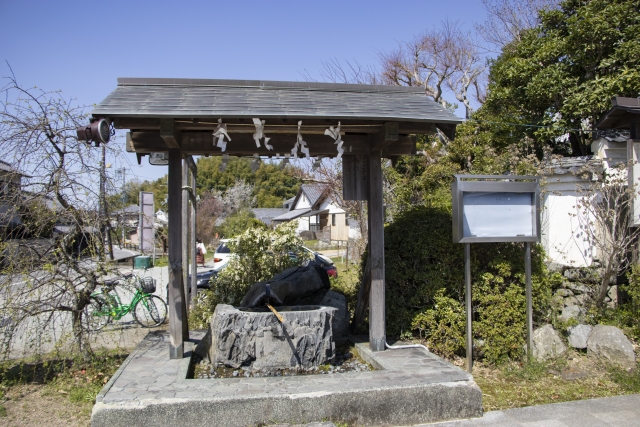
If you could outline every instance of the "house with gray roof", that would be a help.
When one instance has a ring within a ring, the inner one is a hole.
[[[252,208],[251,210],[254,214],[256,218],[264,223],[268,226],[271,226],[273,219],[287,212],[289,210],[285,208]]]
[[[324,184],[303,184],[296,195],[290,203],[284,202],[290,206],[287,211],[272,219],[273,223],[277,224],[292,221],[297,221],[297,231],[300,233],[306,231],[319,232],[330,231],[331,235],[331,240],[337,240],[346,241],[350,237],[355,237],[355,235],[349,237],[350,229],[346,216],[346,212],[339,206],[335,202],[331,196],[332,191],[330,187]],[[354,229],[352,233],[356,233]]]

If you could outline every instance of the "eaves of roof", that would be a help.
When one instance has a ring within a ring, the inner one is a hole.
[[[396,86],[338,84],[321,83],[190,79],[151,79],[119,78],[117,88],[94,108],[93,116],[118,117],[233,118],[304,118],[345,120],[349,119],[424,122],[459,124],[462,120],[445,108],[427,97],[421,88]]]
[[[615,129],[626,128],[630,128],[630,124],[640,122],[640,98],[614,97],[612,99],[612,108],[602,116],[595,126],[598,129],[606,129],[610,128]]]

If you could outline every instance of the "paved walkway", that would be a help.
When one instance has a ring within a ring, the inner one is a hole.
[[[469,420],[452,421],[418,425],[413,427],[475,427],[480,426],[513,427],[623,427],[640,426],[640,395],[627,395],[607,398],[584,400],[512,409],[503,411],[493,411],[485,413],[483,417]],[[313,423],[302,425],[293,425],[279,424],[271,427],[336,427],[331,421],[323,423]]]
[[[270,377],[244,377],[217,379],[187,379],[193,346],[204,337],[204,331],[190,331],[191,341],[185,343],[185,359],[169,359],[169,335],[165,332],[157,332],[149,335],[128,357],[97,397],[92,416],[92,427],[116,427],[172,425],[196,426],[215,425],[233,427],[242,427],[264,423],[273,425],[276,421],[292,423],[307,420],[358,420],[357,425],[407,425],[425,421],[468,417],[481,414],[481,392],[467,373],[432,354],[415,348],[368,354],[381,370],[335,374]],[[365,359],[367,346],[363,344],[362,354]]]
[[[592,399],[519,408],[501,411],[492,411],[484,413],[483,418],[428,424],[422,426],[447,427],[467,427],[488,426],[503,427],[512,426],[517,427],[521,426],[534,427],[623,427],[640,426],[640,395],[627,395],[607,398]]]

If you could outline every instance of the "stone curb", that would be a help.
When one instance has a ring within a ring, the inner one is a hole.
[[[97,395],[96,398],[96,403],[102,402],[103,398],[109,391],[113,385],[124,371],[127,366],[143,348],[143,345],[138,345],[128,356],[122,364],[110,379],[103,387]],[[148,343],[147,339],[151,333],[150,331],[143,339],[140,343]]]
[[[373,365],[384,368],[377,371],[314,376],[208,380],[187,378],[193,368],[193,355],[202,331],[193,335],[193,339],[185,343],[185,356],[183,360],[168,360],[168,336],[149,334],[129,356],[100,393],[92,412],[92,427],[115,427],[177,425],[204,426],[215,420],[216,425],[232,427],[255,425],[260,422],[297,424],[325,420],[357,421],[369,425],[407,425],[447,419],[477,417],[482,415],[481,391],[468,373],[421,349],[410,349],[372,353],[367,351],[367,343],[357,346],[356,351]]]

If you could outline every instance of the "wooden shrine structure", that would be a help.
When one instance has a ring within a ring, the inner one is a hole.
[[[141,157],[155,153],[168,153],[169,257],[169,300],[170,358],[181,358],[189,332],[185,285],[190,254],[192,259],[192,295],[195,295],[195,193],[197,169],[192,156],[247,156],[284,159],[285,155],[342,158],[344,200],[368,200],[370,287],[369,300],[370,346],[373,351],[385,351],[385,285],[382,159],[416,154],[415,135],[435,133],[437,129],[452,140],[460,118],[426,97],[422,88],[391,86],[294,82],[145,78],[119,78],[117,88],[92,110],[93,117],[107,119],[118,129],[127,129],[126,150]],[[191,216],[190,227],[183,219]]]

